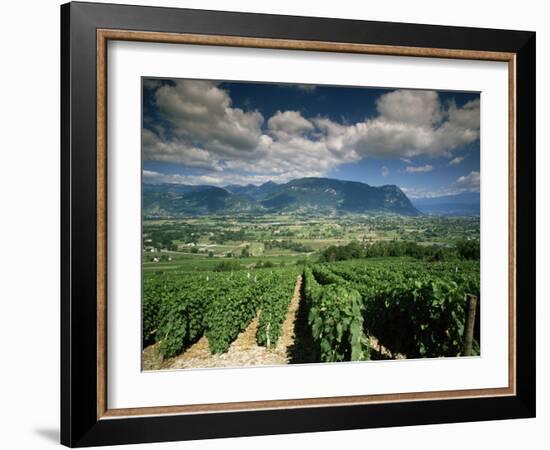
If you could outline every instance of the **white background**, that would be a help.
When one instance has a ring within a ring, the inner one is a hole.
[[[169,405],[376,394],[500,387],[508,386],[508,208],[508,166],[506,157],[494,158],[498,148],[506,155],[508,147],[508,78],[507,63],[501,62],[400,58],[377,55],[345,55],[329,53],[207,47],[114,41],[108,48],[109,123],[108,144],[108,266],[108,408],[120,408]],[[444,89],[481,92],[481,211],[499,211],[481,215],[481,298],[489,300],[482,302],[482,357],[400,361],[396,363],[380,362],[207,370],[144,372],[140,371],[141,314],[139,301],[141,292],[141,154],[140,150],[141,118],[140,92],[142,75],[289,82]]]
[[[2,280],[0,284],[2,344],[0,382],[1,419],[0,447],[13,449],[24,448],[39,449],[55,445],[58,440],[59,405],[59,67],[59,2],[54,0],[7,2],[3,5],[1,33],[2,57],[0,108],[2,145],[2,172],[0,178],[0,192],[3,217],[0,227],[3,250],[0,257]],[[537,124],[539,132],[537,140],[538,228],[537,274],[540,282],[537,291],[538,419],[370,430],[218,440],[213,441],[143,445],[135,448],[238,449],[304,448],[369,447],[424,449],[455,449],[491,447],[500,449],[543,448],[548,445],[547,431],[550,424],[550,391],[547,383],[540,381],[550,376],[546,345],[550,337],[547,302],[550,291],[544,280],[550,269],[550,265],[544,255],[550,250],[548,234],[544,232],[550,225],[543,194],[550,188],[550,182],[544,171],[550,162],[548,135],[544,135],[550,117],[544,104],[550,100],[548,85],[541,81],[550,78],[549,61],[550,33],[543,1],[500,1],[496,12],[496,2],[465,1],[443,5],[440,1],[416,1],[358,2],[351,0],[315,2],[280,0],[274,2],[206,0],[198,1],[133,1],[131,3],[287,14],[533,30],[537,31]]]

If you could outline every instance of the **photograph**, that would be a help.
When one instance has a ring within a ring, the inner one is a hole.
[[[370,87],[142,77],[142,370],[147,371],[480,356],[480,92],[408,89],[404,87]]]

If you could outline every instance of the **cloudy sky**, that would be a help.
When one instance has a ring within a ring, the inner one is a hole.
[[[320,176],[365,182],[371,185],[397,184],[411,197],[436,196],[479,191],[479,94],[397,89],[274,84],[193,80],[143,79],[143,124],[142,133],[143,177],[144,183],[162,183],[206,184],[221,186],[232,184],[261,184],[270,180],[280,183],[296,178]]]

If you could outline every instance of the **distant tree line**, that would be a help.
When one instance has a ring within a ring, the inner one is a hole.
[[[238,230],[226,230],[220,233],[213,238],[213,241],[217,244],[223,244],[228,241],[241,241],[246,240],[252,237],[246,233],[242,228]]]
[[[384,257],[414,257],[412,258],[434,261],[441,261],[454,259],[479,260],[480,256],[480,245],[479,240],[467,240],[463,239],[456,242],[455,246],[451,247],[444,247],[436,245],[423,246],[411,241],[380,241],[370,244],[364,245],[358,242],[352,242],[343,246],[331,246],[321,252],[320,259],[321,262],[330,262],[361,258]]]
[[[243,267],[241,264],[236,261],[234,261],[226,260],[219,263],[215,266],[214,265],[213,271],[216,272],[233,271],[242,269]]]
[[[263,242],[265,250],[276,248],[287,249],[295,252],[308,253],[314,250],[310,247],[301,243],[291,240],[267,240]]]
[[[239,270],[250,268],[239,263],[238,260],[224,260],[214,266],[212,270],[216,272],[234,271]],[[282,261],[278,264],[272,261],[266,260],[264,261],[258,261],[252,266],[255,268],[268,268],[283,267],[286,265],[284,261]]]
[[[183,243],[191,243],[196,241],[200,235],[206,231],[195,226],[183,225],[178,228],[169,228],[174,226],[172,225],[150,226],[146,228],[146,236],[148,239],[148,245],[154,248],[176,251],[178,247],[173,241],[179,241]]]

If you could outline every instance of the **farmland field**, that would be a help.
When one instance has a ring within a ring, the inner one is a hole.
[[[211,217],[144,221],[143,232],[143,365],[146,370],[177,368],[214,367],[455,356],[462,354],[468,294],[480,299],[479,254],[468,254],[469,247],[478,246],[479,220],[474,217],[387,217],[349,216],[342,219],[306,217],[268,217],[230,218]],[[480,353],[479,300],[472,355]]]

